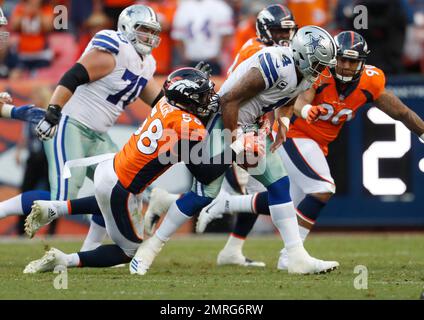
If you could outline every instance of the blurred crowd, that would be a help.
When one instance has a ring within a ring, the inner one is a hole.
[[[387,74],[416,73],[424,73],[424,0],[288,0],[284,1],[252,0],[151,0],[147,1],[115,0],[0,0],[0,5],[9,21],[8,27],[11,34],[10,44],[7,49],[0,53],[0,78],[18,79],[25,78],[49,79],[55,81],[77,60],[94,34],[100,30],[115,28],[120,11],[131,4],[140,3],[149,5],[157,12],[162,26],[161,45],[152,52],[157,61],[157,74],[166,74],[179,65],[194,65],[201,60],[206,60],[212,65],[214,73],[224,75],[236,53],[246,40],[255,36],[255,22],[257,13],[266,5],[277,2],[287,6],[292,12],[299,27],[310,24],[322,26],[334,34],[343,29],[352,29],[355,17],[354,6],[365,5],[368,10],[368,29],[356,30],[366,38],[372,52],[367,63],[383,68]],[[65,29],[57,28],[55,22],[60,22],[59,14],[63,13],[61,5],[67,8],[66,15],[68,19]]]

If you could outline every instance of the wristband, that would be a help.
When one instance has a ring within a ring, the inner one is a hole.
[[[243,142],[239,140],[235,140],[230,146],[230,147],[236,154],[237,155],[243,151],[244,150],[244,146]]]
[[[288,132],[290,124],[290,119],[287,117],[281,117],[280,120],[280,122],[284,124],[284,125],[287,129]]]
[[[11,118],[12,116],[12,111],[15,107],[13,105],[7,104],[3,104],[2,108],[1,109],[1,116],[4,118]]]
[[[59,122],[61,118],[61,107],[58,105],[54,104],[50,104],[47,109],[46,113],[45,118],[46,121],[53,125],[57,125]]]
[[[302,108],[301,113],[302,118],[306,120],[307,119],[309,110],[313,107],[312,106],[311,104],[307,104]]]

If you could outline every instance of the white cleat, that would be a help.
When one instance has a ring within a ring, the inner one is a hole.
[[[282,270],[287,271],[288,269],[288,254],[286,249],[284,248],[280,251],[280,255],[278,260],[277,267],[278,270]]]
[[[229,250],[227,250],[222,249],[218,255],[217,260],[217,264],[218,266],[229,265],[236,265],[246,267],[257,267],[261,268],[266,266],[265,262],[251,260],[243,255],[242,253],[238,252],[237,253],[229,252],[227,251]]]
[[[288,274],[321,274],[331,272],[339,267],[339,263],[335,261],[326,261],[317,259],[310,256],[302,246],[288,250]]]
[[[130,274],[135,274],[142,275],[146,274],[154,260],[158,254],[161,250],[165,243],[158,238],[155,235],[143,242],[138,249],[135,256],[132,259],[129,266]]]
[[[153,188],[150,195],[149,202],[145,215],[144,220],[144,224],[146,233],[150,236],[153,234],[156,225],[162,215],[167,212],[172,203],[178,199],[179,195],[169,193],[165,190],[160,188]]]
[[[29,274],[53,271],[57,266],[61,266],[66,267],[67,263],[66,254],[59,250],[52,247],[49,251],[47,251],[43,257],[37,260],[30,262],[25,268],[23,272],[25,274]]]
[[[203,233],[209,223],[216,219],[222,218],[224,213],[228,212],[228,201],[225,193],[220,193],[217,198],[216,198],[209,204],[202,209],[198,217],[196,225],[196,233]]]
[[[57,204],[60,201],[44,201],[40,200],[38,201],[34,201],[30,214],[26,217],[25,224],[25,232],[31,239],[39,229],[44,226],[48,224],[59,217],[58,213]]]

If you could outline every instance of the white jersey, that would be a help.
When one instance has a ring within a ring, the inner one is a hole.
[[[233,17],[233,12],[230,6],[225,2],[221,0],[187,0],[180,1],[173,20],[173,26],[171,35],[173,39],[184,41],[185,55],[189,60],[195,61],[213,59],[219,56],[221,52],[221,44],[223,36],[234,34]]]
[[[251,57],[242,62],[229,76],[222,86],[218,94],[221,96],[230,91],[233,86],[252,68],[259,69],[263,77],[265,84],[265,89],[261,93],[244,103],[239,110],[239,114],[238,121],[239,125],[246,125],[255,123],[260,116],[278,107],[285,105],[300,93],[308,89],[312,84],[304,79],[298,85],[298,80],[296,72],[291,48],[279,46],[265,47]]]
[[[153,57],[149,55],[142,60],[132,45],[125,38],[121,33],[113,30],[102,30],[93,37],[84,52],[82,57],[92,49],[95,48],[112,53],[115,58],[116,64],[114,70],[106,76],[98,80],[79,86],[76,90],[71,98],[65,105],[62,113],[76,120],[93,130],[102,133],[106,132],[116,121],[127,105],[135,100],[139,95],[141,91],[152,77],[156,68],[156,63]]]

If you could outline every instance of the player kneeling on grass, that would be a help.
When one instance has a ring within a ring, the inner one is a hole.
[[[143,238],[143,227],[140,216],[138,195],[150,184],[174,163],[184,161],[191,172],[200,182],[209,183],[224,173],[242,152],[263,154],[263,148],[260,137],[249,134],[243,134],[237,138],[236,142],[229,146],[221,153],[196,165],[192,160],[202,159],[202,142],[207,134],[204,124],[217,109],[219,100],[214,90],[214,85],[205,72],[192,68],[182,68],[172,73],[165,82],[163,88],[165,97],[160,100],[140,128],[132,136],[123,148],[114,157],[102,162],[97,166],[94,177],[95,196],[79,200],[86,206],[92,206],[92,213],[103,215],[108,233],[115,244],[101,246],[94,250],[70,254],[66,254],[54,248],[47,252],[43,257],[28,264],[23,273],[33,273],[53,270],[56,265],[63,265],[70,267],[106,267],[129,262],[137,250]],[[35,201],[32,211],[25,221],[26,233],[31,237],[43,226],[63,215],[70,214],[67,201]]]

